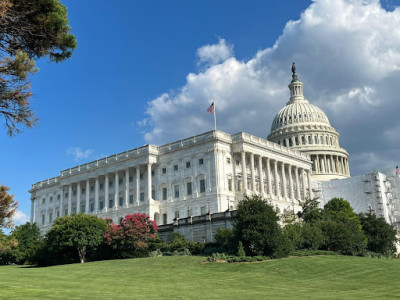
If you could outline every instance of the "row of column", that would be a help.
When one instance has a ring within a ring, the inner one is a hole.
[[[285,138],[276,142],[279,144],[282,144],[283,146],[288,147],[303,145],[318,145],[339,146],[337,142],[337,138],[334,136],[314,135],[297,135],[299,136],[294,136]],[[328,138],[328,142],[327,143],[326,138]],[[322,140],[321,142],[321,138],[322,136]]]
[[[320,154],[318,155],[311,155],[311,159],[313,162],[313,171],[317,174],[322,174],[333,173],[345,175],[349,176],[350,174],[348,159],[344,157],[340,156],[332,155]]]
[[[266,163],[266,183],[268,186],[268,196],[282,197],[287,200],[292,199],[304,199],[311,196],[311,175],[310,170],[308,170],[294,166],[288,163],[280,162],[257,154],[258,174],[261,194],[264,194],[264,181],[263,164],[264,158]],[[256,178],[255,163],[256,159],[254,153],[249,153],[250,159],[250,179],[251,177],[250,186],[248,186],[247,175],[246,152],[242,150],[241,155],[241,160],[243,180],[243,187],[245,192],[248,190],[257,191],[256,184]],[[300,191],[300,179],[302,182],[303,191]],[[278,171],[279,167],[281,170],[281,178],[279,178]],[[274,178],[272,178],[271,163],[272,163]],[[282,185],[282,194],[279,187],[279,186],[280,181]],[[275,185],[274,192],[272,186],[273,181]],[[294,186],[296,186],[296,194],[294,191]],[[307,186],[309,187],[309,194],[307,191]],[[292,170],[294,173],[294,181],[293,179]],[[307,178],[307,185],[306,183],[306,176]],[[288,178],[289,184],[287,181]]]
[[[95,184],[94,189],[94,208],[93,213],[95,214],[99,211],[100,187],[100,177],[104,175],[104,207],[106,212],[109,207],[109,173],[95,177],[94,180]],[[88,213],[91,212],[90,205],[90,179],[94,178],[88,178],[83,186],[81,181],[76,183],[76,213],[81,213],[81,207],[82,189],[85,185],[85,209],[84,213]],[[61,186],[60,199],[60,204],[59,208],[61,216],[65,215],[64,208],[65,204],[65,200],[67,200],[67,213],[69,216],[72,212],[73,200],[72,202],[73,188],[73,183],[66,186]],[[113,209],[117,209],[120,207],[119,200],[120,195],[119,192],[119,173],[118,171],[114,173],[114,196],[113,194],[114,202]],[[152,199],[152,178],[151,169],[152,163],[147,163],[147,199],[149,204]],[[129,167],[125,171],[125,180],[124,207],[128,207],[129,203],[129,187]],[[136,166],[136,206],[139,206],[140,196],[140,166]],[[34,197],[31,200],[31,213],[30,220],[33,224],[34,216]],[[65,192],[68,191],[68,199],[65,199]]]

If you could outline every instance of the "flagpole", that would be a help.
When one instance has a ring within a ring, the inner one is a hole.
[[[215,132],[217,130],[216,123],[216,102],[213,98],[214,108],[214,124]]]

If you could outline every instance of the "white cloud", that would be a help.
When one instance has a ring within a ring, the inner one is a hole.
[[[29,217],[23,212],[21,210],[17,209],[12,219],[13,222],[15,226],[22,225],[29,221]]]
[[[91,149],[83,150],[79,147],[70,147],[70,148],[66,150],[67,155],[70,155],[75,159],[73,160],[77,161],[91,157],[92,153],[93,155],[93,150]]]
[[[247,61],[239,61],[233,55],[232,46],[228,47],[222,38],[217,44],[201,47],[197,52],[199,60],[205,67],[196,73],[187,74],[186,84],[173,93],[165,93],[149,102],[147,110],[148,117],[141,124],[147,142],[161,144],[213,129],[213,117],[206,112],[212,97],[217,101],[217,128],[231,133],[246,131],[264,138],[268,135],[273,117],[285,104],[290,96],[287,86],[291,79],[290,69],[292,61],[296,62],[299,79],[304,82],[304,93],[307,98],[326,112],[332,124],[341,135],[341,145],[348,150],[353,174],[358,174],[380,167],[379,159],[393,161],[400,160],[399,151],[388,151],[388,149],[400,149],[400,139],[393,128],[399,125],[398,86],[400,79],[400,8],[389,12],[382,8],[378,0],[316,0],[301,14],[298,20],[288,22],[279,38],[272,47],[260,51]]]
[[[206,65],[213,65],[221,62],[233,56],[233,45],[228,45],[225,40],[220,38],[218,44],[208,45],[203,46],[197,50],[198,62],[199,65],[205,64]]]

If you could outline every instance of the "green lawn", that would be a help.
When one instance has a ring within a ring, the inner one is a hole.
[[[390,260],[354,257],[334,256],[315,256],[284,259],[253,263],[202,263],[205,257],[167,257],[106,261],[41,268],[31,268],[15,266],[0,266],[0,299],[174,299],[274,299],[278,298],[307,299],[313,298],[320,299],[362,299],[383,299],[400,297],[400,260]]]

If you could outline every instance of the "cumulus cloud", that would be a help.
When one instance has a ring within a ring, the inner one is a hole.
[[[213,118],[206,111],[212,98],[216,100],[218,129],[231,133],[245,131],[264,138],[268,135],[273,117],[285,104],[290,96],[287,86],[291,79],[290,67],[292,62],[296,62],[299,79],[304,82],[304,92],[307,99],[325,111],[332,124],[341,135],[341,146],[348,150],[353,175],[360,174],[364,172],[382,168],[381,160],[385,160],[385,166],[395,166],[400,159],[398,87],[400,78],[400,7],[389,12],[383,8],[378,0],[319,0],[313,2],[296,20],[288,21],[277,41],[271,47],[259,51],[248,61],[240,61],[233,56],[233,46],[227,46],[223,38],[215,45],[206,45],[197,51],[199,64],[207,65],[199,71],[187,75],[186,84],[173,92],[165,93],[149,102],[146,120],[140,124],[148,143],[161,144],[213,129]]]
[[[91,149],[83,150],[79,147],[71,147],[66,150],[67,155],[69,155],[73,157],[74,161],[77,161],[91,157],[93,153],[93,150]]]
[[[233,56],[233,45],[228,45],[225,40],[225,39],[220,38],[218,44],[208,45],[203,46],[198,49],[197,51],[198,61],[198,65],[206,64],[207,65],[213,65],[221,62]]]
[[[14,225],[16,226],[24,224],[29,221],[29,217],[23,212],[21,210],[17,209],[12,219]]]

